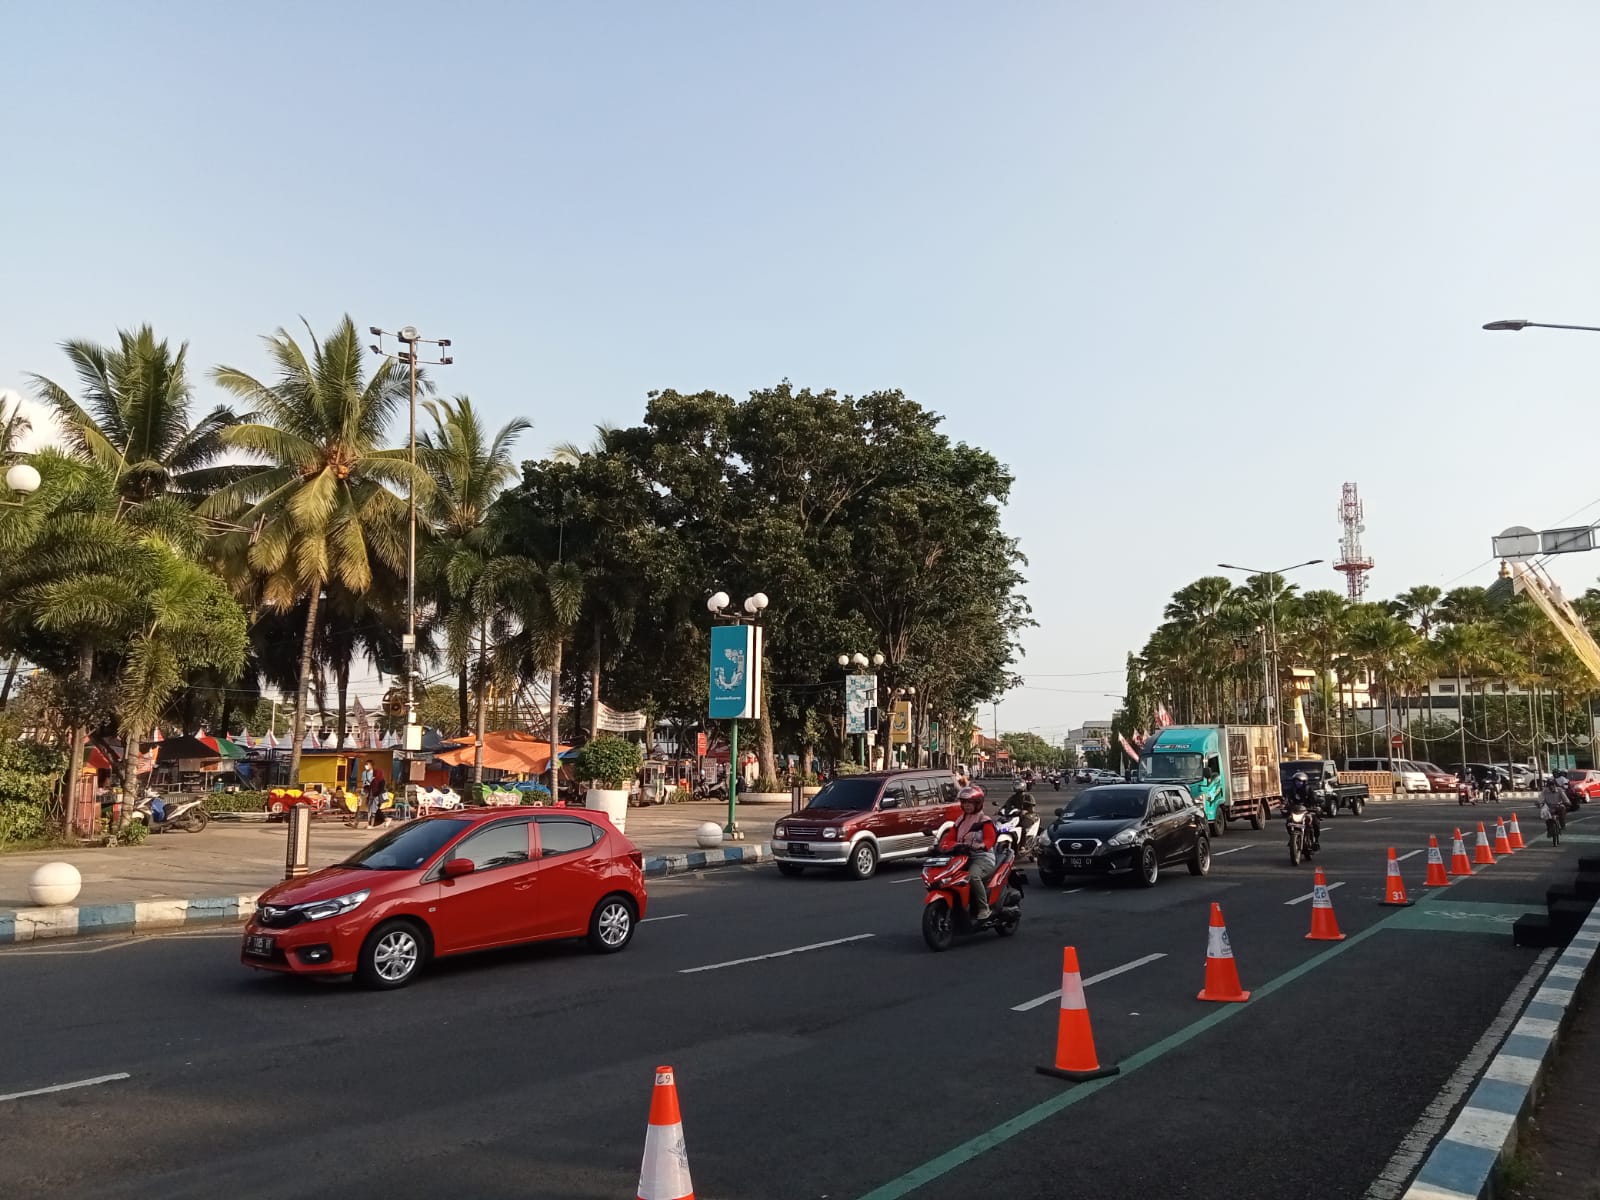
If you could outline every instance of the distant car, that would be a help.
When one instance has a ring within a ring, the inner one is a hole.
[[[1511,790],[1511,775],[1505,768],[1496,765],[1480,763],[1468,763],[1463,769],[1463,773],[1470,776],[1474,787],[1481,790],[1492,778],[1499,791]]]
[[[779,873],[790,877],[801,876],[808,867],[840,868],[859,881],[872,877],[881,861],[924,855],[934,848],[944,830],[962,817],[955,780],[947,770],[913,770],[842,776],[830,781],[799,811],[776,821],[770,846]]]
[[[1203,876],[1210,872],[1211,854],[1204,811],[1180,784],[1119,784],[1087,788],[1067,802],[1039,842],[1038,869],[1042,884],[1058,887],[1068,875],[1131,875],[1144,887],[1154,886],[1163,866],[1184,862],[1192,875]]]
[[[1407,760],[1370,758],[1356,758],[1348,761],[1344,770],[1354,772],[1387,772],[1393,775],[1395,792],[1400,793],[1428,793],[1434,790],[1427,775],[1418,765]]]
[[[1509,764],[1496,764],[1497,768],[1507,773],[1510,779],[1511,785],[1515,790],[1533,790],[1539,788],[1542,782],[1539,773],[1533,768],[1521,763],[1511,763]]]
[[[1097,769],[1091,771],[1087,782],[1092,786],[1105,785],[1125,782],[1118,773]]]
[[[627,947],[646,906],[642,853],[600,813],[577,809],[507,812],[492,808],[448,813],[412,821],[378,837],[341,863],[276,885],[261,895],[244,931],[240,960],[249,967],[289,974],[353,975],[366,986],[383,989],[403,987],[433,958],[536,941],[586,937],[595,950],[610,953]]]
[[[1569,798],[1576,803],[1586,803],[1591,800],[1600,799],[1600,771],[1588,769],[1574,769],[1566,772],[1568,780],[1567,792]]]
[[[1455,794],[1459,788],[1459,779],[1457,775],[1446,771],[1429,762],[1417,762],[1416,765],[1428,779],[1431,791],[1435,793],[1442,793]]]
[[[1089,768],[1079,768],[1073,774],[1073,781],[1082,784],[1090,783],[1094,771]]]

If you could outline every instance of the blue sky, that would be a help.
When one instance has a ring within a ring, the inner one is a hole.
[[[1336,553],[1339,484],[1360,481],[1379,597],[1418,583],[1489,582],[1488,537],[1508,524],[1600,518],[1590,400],[1600,336],[1478,331],[1503,315],[1600,324],[1600,159],[1594,153],[1600,8],[1585,3],[1067,4],[325,4],[133,6],[85,2],[8,11],[7,99],[0,121],[0,388],[22,388],[26,371],[66,375],[55,343],[149,321],[210,363],[266,369],[255,337],[306,316],[319,331],[340,317],[454,338],[456,365],[439,381],[502,418],[532,416],[531,454],[637,417],[651,388],[746,390],[782,380],[851,392],[898,386],[1013,466],[1018,481],[1006,522],[1026,550],[1037,628],[999,724],[1048,734],[1109,711],[1125,653],[1143,643],[1168,594],[1221,559],[1267,567]],[[1573,556],[1557,575],[1579,587],[1600,573],[1600,558]],[[1303,582],[1338,587],[1334,573],[1314,567]]]

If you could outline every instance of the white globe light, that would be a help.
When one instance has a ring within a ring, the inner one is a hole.
[[[718,591],[708,598],[707,603],[708,610],[714,613],[720,612],[726,608],[730,602],[728,594],[723,591]]]
[[[37,469],[30,464],[20,463],[11,467],[7,472],[5,478],[6,486],[13,492],[21,494],[31,494],[41,486],[41,476]]]
[[[881,666],[885,661],[883,653],[875,653],[872,657],[872,665],[877,666]]]
[[[838,656],[837,662],[840,667],[847,667],[850,663],[850,657],[844,653]]]
[[[757,592],[750,598],[750,602],[754,607],[754,611],[764,611],[769,605],[769,597],[763,592]]]
[[[414,342],[420,338],[420,334],[416,327],[408,325],[398,331],[397,338],[404,342]]]
[[[852,663],[858,667],[864,667],[868,665],[868,658],[863,654],[858,652],[852,658]]]
[[[745,600],[743,604],[744,611],[748,613],[753,614],[757,612],[754,599],[755,598],[751,597]]]

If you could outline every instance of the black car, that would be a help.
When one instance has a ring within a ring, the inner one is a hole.
[[[1057,817],[1039,841],[1038,868],[1041,881],[1048,886],[1059,886],[1069,874],[1088,875],[1132,874],[1144,887],[1156,884],[1161,867],[1183,861],[1194,876],[1208,875],[1212,860],[1203,809],[1182,785],[1154,784],[1118,784],[1087,788],[1057,811]]]

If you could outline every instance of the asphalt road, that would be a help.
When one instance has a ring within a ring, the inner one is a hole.
[[[1423,854],[1402,864],[1416,908],[1380,908],[1385,850],[1416,851],[1468,814],[1451,803],[1384,804],[1328,823],[1322,854],[1344,943],[1307,942],[1311,869],[1290,867],[1279,830],[1230,829],[1208,880],[1170,872],[1151,891],[1118,884],[1029,890],[1019,936],[972,938],[937,956],[922,946],[918,869],[891,865],[866,884],[821,875],[785,880],[770,866],[728,869],[651,885],[650,921],[623,955],[599,958],[574,945],[537,947],[442,963],[408,990],[385,994],[260,975],[237,965],[237,932],[91,940],[0,952],[6,1031],[0,1051],[0,1096],[126,1071],[127,1080],[0,1102],[0,1196],[255,1200],[268,1197],[632,1197],[655,1065],[676,1066],[696,1195],[715,1198],[886,1200],[891,1197],[1052,1196],[1361,1198],[1535,961],[1510,941],[1514,912],[1538,908],[1558,861],[1569,870],[1586,845],[1535,846],[1435,895],[1422,895]],[[1108,1081],[1070,1086],[1034,1073],[1053,1054],[1055,1000],[1016,1010],[1058,988],[1061,946],[1076,945],[1086,977],[1133,964],[1087,989],[1100,1056],[1125,1068]],[[1222,903],[1249,1004],[1200,1003],[1209,901]]]

